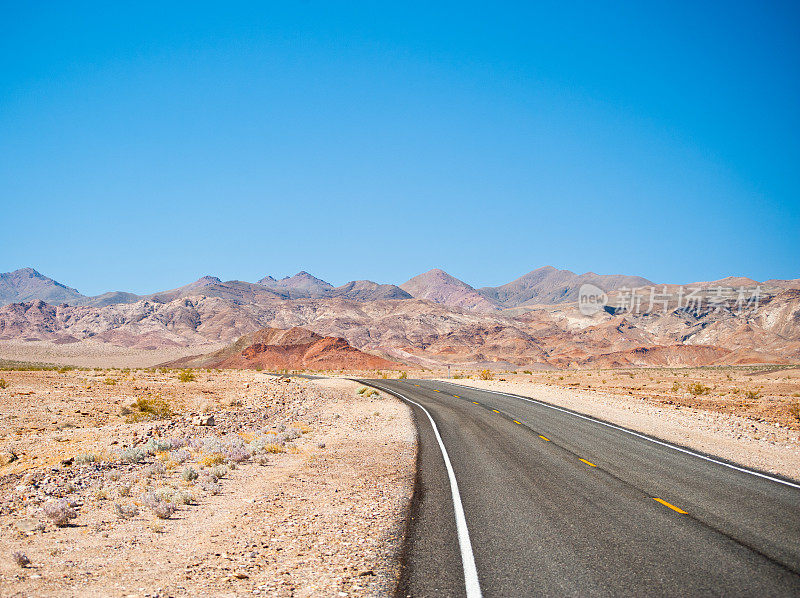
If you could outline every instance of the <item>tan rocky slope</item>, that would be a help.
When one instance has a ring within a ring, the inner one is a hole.
[[[397,368],[398,364],[374,355],[367,354],[354,348],[342,338],[325,337],[300,327],[296,327],[286,330],[271,328],[265,328],[245,335],[228,347],[207,355],[183,358],[163,364],[168,367],[232,368],[246,369],[309,369],[322,370],[339,369],[356,370]]]

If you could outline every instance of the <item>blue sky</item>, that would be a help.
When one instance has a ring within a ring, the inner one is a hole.
[[[686,282],[739,274],[759,279],[800,277],[800,10],[791,3],[505,3],[232,3],[3,3],[0,24],[0,207],[4,222],[0,245],[0,272],[29,265],[88,294],[120,289],[143,293],[185,284],[205,274],[248,281],[307,270],[336,284],[360,278],[397,283],[438,266],[476,286],[502,284],[546,263],[580,272],[639,274],[656,281]]]

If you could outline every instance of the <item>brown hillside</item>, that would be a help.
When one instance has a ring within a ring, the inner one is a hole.
[[[355,349],[343,338],[322,336],[300,327],[295,327],[288,330],[273,328],[265,328],[245,335],[230,346],[209,355],[185,358],[164,364],[175,367],[234,368],[251,369],[258,368],[271,369],[311,369],[318,370],[341,369],[357,370],[362,369],[387,369],[399,367],[400,364]]]

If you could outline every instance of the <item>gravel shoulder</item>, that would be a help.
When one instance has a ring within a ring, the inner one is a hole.
[[[748,418],[725,413],[719,413],[677,405],[657,406],[649,404],[642,398],[586,390],[570,389],[530,382],[462,379],[440,379],[444,381],[471,387],[513,393],[532,398],[611,422],[658,438],[763,471],[780,475],[800,481],[800,436],[798,432],[769,422],[758,422]]]
[[[3,372],[11,386],[0,392],[0,446],[7,457],[12,446],[16,458],[0,468],[0,596],[230,596],[245,595],[292,596],[381,596],[393,593],[397,580],[406,514],[413,488],[417,436],[407,407],[389,395],[359,396],[359,385],[346,380],[281,380],[255,372],[234,371],[198,373],[198,380],[183,384],[175,382],[175,373],[131,372],[111,386],[86,380],[103,373],[69,372]],[[169,419],[130,423],[120,419],[116,412],[146,388],[168,398],[177,410]],[[46,505],[65,499],[78,515],[65,526],[57,526],[42,513]],[[166,497],[177,510],[164,520],[152,508],[153,495]],[[153,447],[162,448],[136,462],[125,462],[119,454]],[[30,559],[30,566],[20,568],[10,555],[19,550]],[[94,462],[65,464],[71,457],[94,454]],[[198,479],[187,481],[182,473],[189,468],[197,471]],[[170,497],[190,495],[189,505]],[[160,446],[170,440],[176,448]]]

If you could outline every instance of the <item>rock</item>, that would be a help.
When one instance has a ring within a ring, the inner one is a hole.
[[[16,530],[22,533],[30,533],[34,532],[38,530],[40,526],[40,522],[32,519],[22,519],[14,522],[14,526]]]
[[[17,455],[14,451],[10,450],[0,453],[0,466],[4,466],[9,464],[19,459]]]
[[[203,426],[215,426],[216,423],[213,415],[203,415],[198,417],[193,420],[194,425]]]
[[[74,457],[70,457],[70,458],[62,460],[61,463],[62,466],[67,467],[71,466],[74,462]]]

